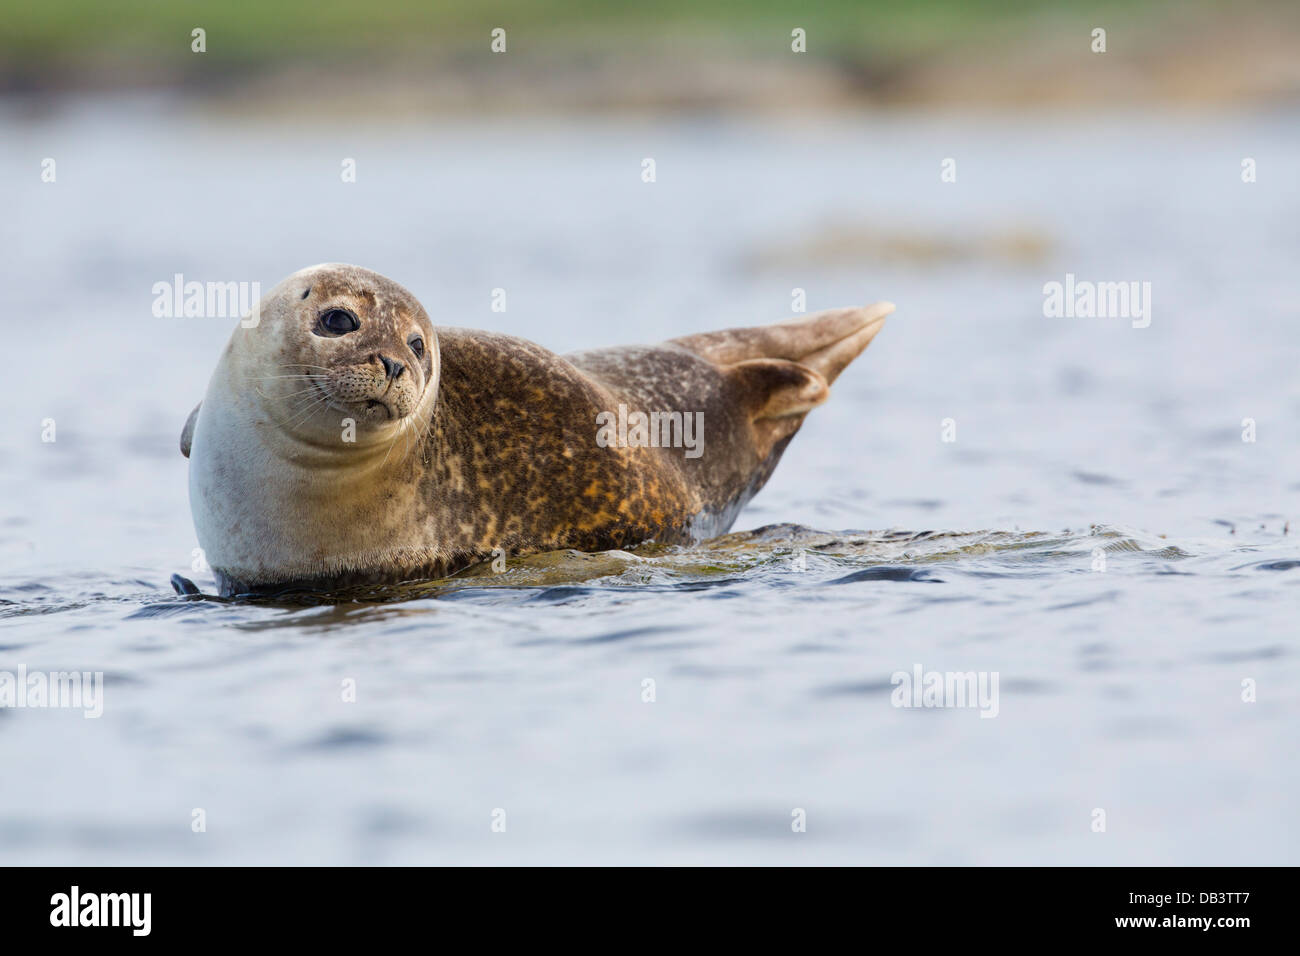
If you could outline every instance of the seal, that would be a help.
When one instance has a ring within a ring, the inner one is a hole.
[[[322,264],[295,273],[266,294],[255,313],[237,326],[181,436],[181,450],[189,459],[190,502],[199,543],[224,596],[385,584],[440,577],[485,559],[560,549],[602,552],[648,541],[687,544],[727,531],[744,504],[764,485],[808,411],[827,399],[829,385],[872,340],[893,308],[890,303],[822,312],[796,322],[691,335],[657,345],[601,349],[560,356],[526,340],[484,331],[436,326],[409,291],[378,273],[347,264]]]

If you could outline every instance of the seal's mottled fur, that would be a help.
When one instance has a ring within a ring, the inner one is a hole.
[[[875,336],[892,305],[835,310],[787,324],[693,335],[650,347],[612,348],[559,356],[522,339],[473,330],[434,327],[415,297],[387,278],[352,265],[316,266],[289,277],[266,296],[256,326],[236,329],[204,397],[182,435],[182,450],[191,457],[191,502],[200,544],[225,594],[388,583],[440,576],[489,557],[567,548],[589,551],[626,547],[649,540],[684,543],[726,531],[745,502],[763,486],[808,411],[826,399],[829,385]],[[675,447],[600,447],[596,417],[621,405],[631,409],[703,413],[703,454],[692,459]],[[361,328],[342,336],[320,335],[320,316],[332,309],[350,309]],[[411,347],[418,336],[426,346],[421,357]]]

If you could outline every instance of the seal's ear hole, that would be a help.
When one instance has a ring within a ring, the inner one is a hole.
[[[305,300],[309,296],[311,291],[311,287],[307,287],[302,294],[300,298]]]
[[[347,334],[360,328],[360,321],[355,314],[346,309],[335,308],[326,310],[320,314],[313,332],[318,335],[328,337],[334,337]]]

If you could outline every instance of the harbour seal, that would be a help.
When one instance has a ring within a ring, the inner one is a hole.
[[[190,501],[199,543],[224,596],[393,583],[439,577],[487,558],[559,549],[608,550],[648,541],[687,543],[727,531],[744,503],[763,486],[807,412],[827,398],[829,385],[877,334],[892,304],[833,310],[783,324],[689,335],[657,345],[601,349],[560,356],[518,337],[435,325],[412,293],[378,273],[352,265],[324,264],[297,271],[263,297],[256,320],[240,322],[223,352],[204,397],[183,428],[181,450],[189,459]]]

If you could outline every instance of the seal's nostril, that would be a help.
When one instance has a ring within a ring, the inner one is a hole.
[[[388,380],[394,380],[398,378],[404,370],[404,365],[400,362],[394,360],[384,355],[377,356],[385,369]]]

